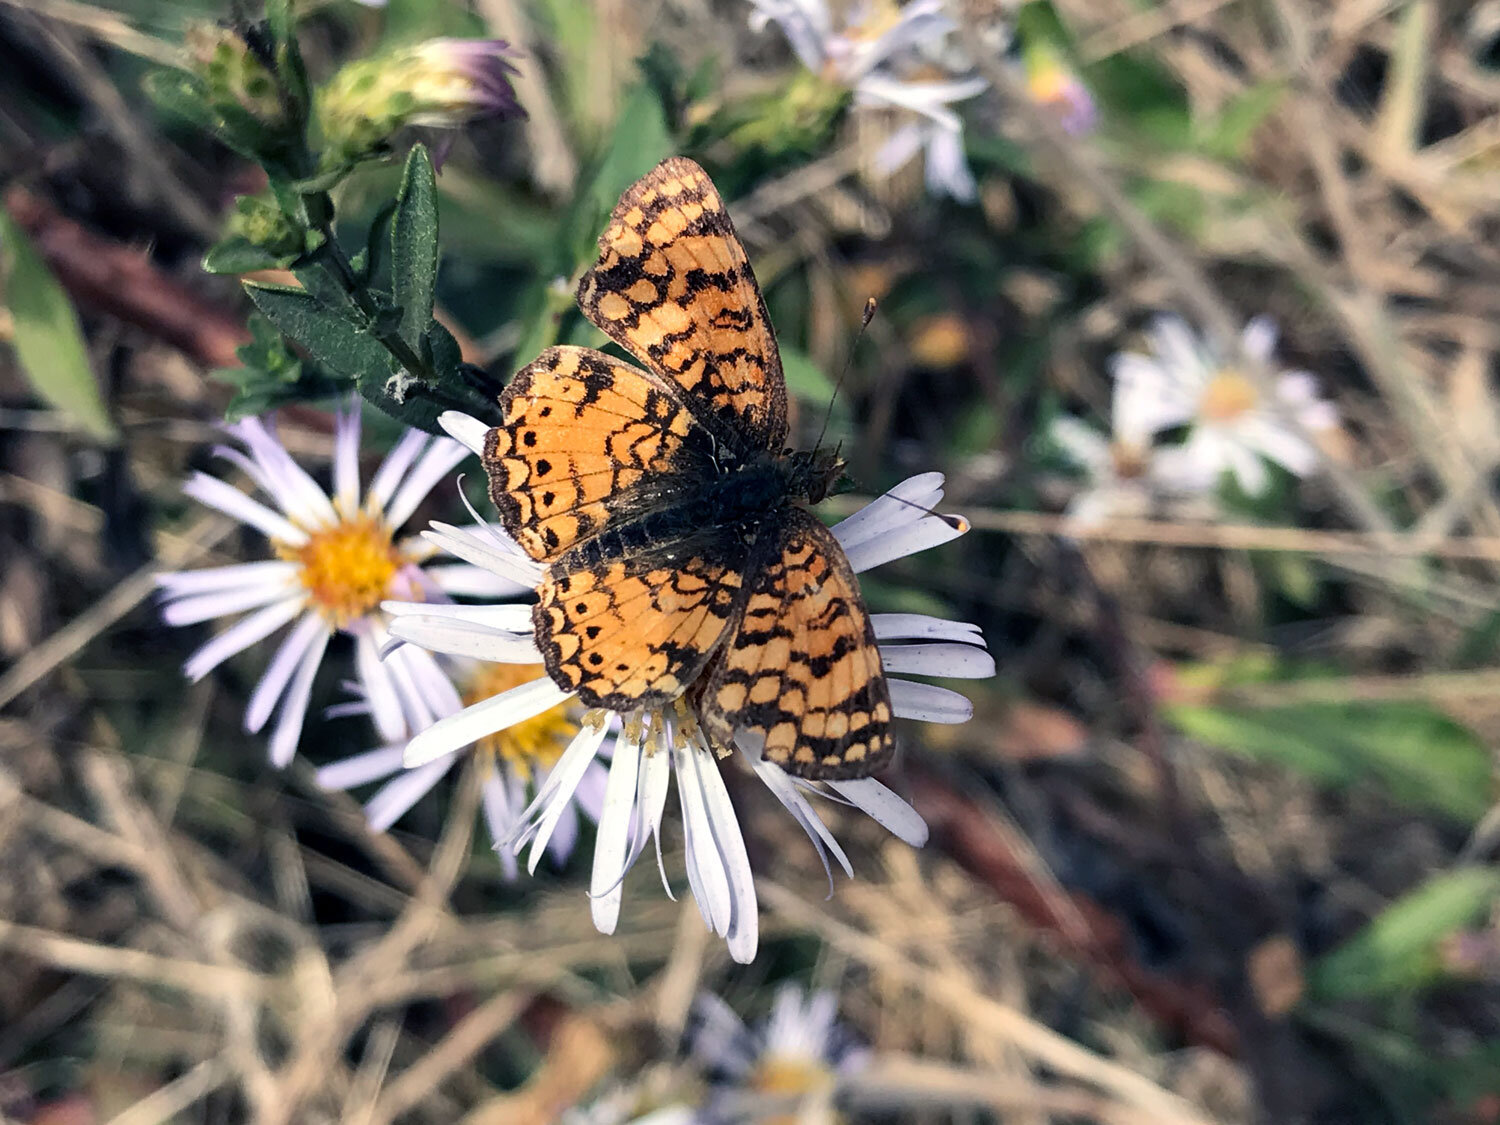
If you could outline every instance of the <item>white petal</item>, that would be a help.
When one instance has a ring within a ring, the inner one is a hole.
[[[329,635],[329,627],[317,614],[309,613],[284,639],[250,697],[244,719],[245,731],[252,733],[258,732],[269,718],[304,656],[321,638],[325,646]]]
[[[1263,493],[1270,483],[1270,475],[1261,457],[1257,452],[1226,436],[1221,442],[1221,452],[1242,491],[1251,496],[1257,496]]]
[[[719,763],[711,751],[705,746],[693,756],[704,803],[704,809],[718,859],[729,885],[731,913],[726,939],[731,956],[737,963],[746,964],[753,962],[758,945],[758,910],[753,875],[737,815],[724,782]]]
[[[950,678],[988,678],[996,675],[995,659],[984,649],[969,644],[929,643],[902,645],[879,645],[884,670],[889,674],[906,674]]]
[[[1070,415],[1062,415],[1054,419],[1048,431],[1048,437],[1073,464],[1085,470],[1091,475],[1097,475],[1107,470],[1110,463],[1110,442],[1104,435],[1079,419]]]
[[[573,793],[588,767],[593,761],[607,733],[607,723],[597,721],[583,725],[548,775],[543,787],[522,819],[528,819],[538,811],[545,809],[537,828],[528,859],[528,873],[533,874],[544,850],[561,820],[564,811],[570,807]]]
[[[250,585],[239,590],[224,590],[181,598],[163,604],[161,611],[162,620],[168,625],[183,626],[221,617],[230,616],[277,601],[290,600],[299,605],[304,604],[301,595],[287,598],[292,589],[285,584]]]
[[[1247,446],[1258,451],[1299,477],[1311,474],[1318,466],[1318,453],[1315,448],[1276,419],[1256,417],[1248,419],[1241,426],[1241,436]]]
[[[599,817],[590,885],[592,919],[599,933],[612,934],[617,926],[622,897],[622,887],[627,858],[631,849],[630,830],[635,821],[636,789],[641,757],[640,739],[630,740],[622,733],[610,765],[602,810]]]
[[[355,398],[345,410],[338,415],[335,436],[335,452],[333,466],[333,476],[336,502],[340,512],[346,516],[351,516],[359,510],[359,451],[361,432],[360,402]]]
[[[398,640],[419,645],[423,648],[448,655],[463,656],[496,663],[535,663],[541,659],[532,636],[506,632],[449,617],[411,615],[393,619],[389,627],[391,635]]]
[[[977,197],[977,184],[967,161],[960,126],[938,128],[929,133],[926,149],[925,181],[929,193],[939,196],[948,196],[960,202],[971,202]]]
[[[365,806],[366,817],[372,832],[385,832],[433,787],[460,757],[454,754],[430,762],[423,766],[405,771],[381,788]]]
[[[242,619],[196,650],[184,664],[183,673],[190,681],[197,682],[225,660],[257,643],[297,616],[304,609],[301,598],[292,598],[268,606]]]
[[[801,793],[789,775],[777,765],[755,755],[741,747],[741,751],[751,763],[757,774],[808,835],[827,868],[825,848],[832,853],[848,876],[852,878],[853,872],[849,859],[836,839]]]
[[[722,937],[728,933],[733,908],[731,887],[708,818],[699,763],[700,752],[691,746],[674,747],[672,754],[683,817],[685,855],[690,884],[698,907],[709,927]]]
[[[393,495],[409,469],[429,440],[429,435],[415,430],[407,430],[381,463],[372,479],[366,499],[367,505],[380,512],[385,512]]]
[[[477,419],[460,411],[448,410],[439,415],[438,423],[450,436],[462,444],[475,454],[482,456],[485,451],[486,440],[490,427]]]
[[[571,854],[579,832],[580,824],[576,799],[561,803],[562,814],[546,846],[546,853],[555,865],[562,866]]]
[[[283,516],[271,510],[227,483],[199,472],[194,474],[183,487],[183,493],[204,504],[258,529],[269,538],[295,546],[303,545],[309,537]]]
[[[1210,374],[1211,363],[1204,345],[1180,317],[1165,315],[1156,318],[1148,330],[1148,336],[1155,351],[1173,380],[1184,386],[1200,387]]]
[[[653,752],[645,752],[642,757],[636,806],[637,819],[632,852],[627,859],[626,868],[632,867],[648,839],[654,840],[658,869],[664,888],[669,897],[673,897],[665,873],[661,854],[660,828],[672,775],[672,755],[665,746],[658,745]]]
[[[914,847],[922,847],[928,839],[928,829],[926,823],[911,806],[875,778],[863,778],[846,781],[829,781],[827,785],[894,835]]]
[[[498,769],[484,779],[481,790],[483,812],[492,843],[501,860],[509,859],[508,876],[513,878],[517,870],[514,855],[501,845],[513,833],[519,808],[511,799],[510,792],[503,773]]]
[[[436,659],[429,653],[419,648],[405,647],[385,658],[384,662],[406,705],[409,729],[419,729],[438,718],[457,713],[463,706],[458,690]]]
[[[879,535],[893,527],[916,521],[926,516],[943,498],[943,473],[929,472],[906,479],[830,529],[846,552],[853,547]]]
[[[474,598],[510,598],[533,592],[532,586],[507,578],[480,567],[462,563],[429,566],[424,569],[425,576],[445,595]]]
[[[366,629],[356,635],[356,675],[368,704],[373,723],[382,740],[395,743],[408,733],[404,714],[389,673],[380,658],[379,647]]]
[[[404,761],[409,768],[423,764],[546,711],[572,696],[558,687],[544,674],[537,679],[476,703],[453,715],[444,718],[412,738],[406,749]]]
[[[403,769],[402,760],[403,746],[384,746],[345,758],[320,767],[315,774],[315,781],[318,787],[326,791],[342,791],[357,787],[389,776]]]
[[[504,548],[492,539],[483,538],[464,529],[435,521],[421,536],[451,554],[473,565],[478,566],[523,585],[533,588],[541,581],[542,567],[517,551]]]
[[[960,517],[945,517],[930,516],[862,542],[851,550],[845,549],[849,562],[855,573],[861,573],[897,559],[943,544],[959,537],[969,530],[968,522]],[[952,518],[958,526],[949,523]]]
[[[154,580],[169,598],[225,590],[242,590],[250,586],[263,586],[279,588],[295,587],[298,568],[295,562],[269,560],[188,571],[159,573]]]
[[[321,629],[314,637],[311,647],[303,654],[294,676],[283,697],[275,726],[269,740],[269,756],[274,767],[283,768],[291,761],[300,738],[311,694],[314,679],[331,636],[329,630]]]
[[[399,527],[405,524],[423,500],[468,454],[468,450],[459,443],[441,438],[435,440],[407,476],[400,488],[385,509],[385,517],[390,527]]]
[[[1243,330],[1241,338],[1241,347],[1248,356],[1263,363],[1270,363],[1274,352],[1278,334],[1276,325],[1270,317],[1262,315],[1254,318],[1248,322]]]
[[[337,516],[332,504],[317,482],[291,458],[277,437],[256,418],[247,418],[227,427],[243,441],[261,468],[269,484],[268,490],[285,513],[302,525],[324,525],[334,522]]]
[[[612,763],[614,743],[607,741],[605,746],[601,747],[600,756],[589,766],[574,793],[574,803],[590,823],[597,824],[602,808],[608,773],[608,765]]]
[[[893,130],[872,158],[872,166],[880,175],[889,176],[905,165],[923,149],[927,125],[910,121]]]
[[[477,625],[488,629],[529,634],[533,628],[532,605],[524,603],[506,603],[490,605],[468,605],[422,602],[384,601],[381,608],[394,618],[411,617],[428,617],[452,619]]]
[[[952,724],[966,722],[973,714],[973,703],[960,693],[935,685],[892,678],[888,678],[892,709],[897,717],[937,723]]]
[[[915,639],[941,641],[952,641],[983,646],[984,642],[980,628],[973,624],[953,621],[916,613],[888,613],[869,615],[876,638],[881,641],[900,639]]]

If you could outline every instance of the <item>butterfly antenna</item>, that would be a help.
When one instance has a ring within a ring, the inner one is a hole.
[[[858,345],[873,318],[877,308],[877,300],[872,296],[867,299],[862,316],[861,325],[852,343],[842,371],[834,387],[817,440],[814,444],[815,449],[820,448],[831,420],[832,410],[841,389],[851,369]]]

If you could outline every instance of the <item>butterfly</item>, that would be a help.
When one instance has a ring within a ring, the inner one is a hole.
[[[533,613],[534,635],[551,679],[590,706],[625,713],[684,701],[716,744],[726,748],[738,730],[760,738],[765,758],[806,779],[865,777],[893,754],[890,695],[868,613],[843,549],[807,507],[825,498],[844,470],[835,453],[788,451],[787,385],[763,298],[722,200],[704,169],[688,158],[668,159],[624,192],[599,240],[599,258],[578,285],[578,303],[588,319],[644,365],[643,369],[587,347],[552,346],[514,376],[500,397],[500,423],[487,433],[483,461],[505,530],[545,569]]]

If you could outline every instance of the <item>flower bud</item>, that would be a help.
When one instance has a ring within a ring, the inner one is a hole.
[[[241,237],[251,244],[278,258],[287,258],[300,254],[306,249],[307,236],[283,211],[272,199],[262,196],[241,196],[236,201],[234,212],[230,215],[227,225],[227,234]]]
[[[400,129],[410,126],[456,129],[480,119],[521,114],[509,77],[515,70],[508,60],[514,53],[505,41],[444,38],[426,41],[381,57],[352,62],[341,69],[320,92],[317,111],[326,147],[326,162],[336,167],[379,153]]]
[[[1064,130],[1075,136],[1091,133],[1097,124],[1097,108],[1090,93],[1070,67],[1060,51],[1043,38],[1028,39],[1022,50],[1027,88],[1033,101],[1055,113]]]
[[[185,40],[193,71],[203,80],[211,105],[220,112],[244,113],[268,128],[277,129],[287,125],[287,117],[273,69],[273,54],[269,44],[261,43],[255,28],[218,25],[198,25],[188,30]]]

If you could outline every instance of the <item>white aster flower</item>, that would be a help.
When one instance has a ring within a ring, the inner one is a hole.
[[[1162,450],[1153,446],[1152,437],[1167,414],[1162,413],[1160,400],[1147,393],[1141,382],[1116,381],[1111,412],[1112,432],[1107,436],[1074,416],[1064,415],[1053,421],[1048,437],[1064,456],[1085,473],[1089,484],[1074,497],[1066,511],[1068,522],[1079,529],[1097,526],[1112,518],[1146,518],[1160,502],[1201,496],[1213,482],[1196,475],[1185,477],[1176,466],[1162,467]]]
[[[717,757],[683,700],[672,706],[617,715],[591,710],[522,818],[516,848],[531,844],[528,866],[532,871],[611,730],[618,729],[600,816],[590,891],[594,921],[600,932],[612,933],[618,922],[623,878],[652,839],[660,862],[660,830],[668,791],[675,780],[683,813],[688,881],[705,920],[741,963],[752,960],[758,943],[756,900],[749,860]],[[894,715],[946,724],[966,721],[973,713],[970,700],[955,691],[900,676],[989,677],[995,668],[976,626],[906,613],[871,615],[886,670]],[[435,651],[497,662],[534,664],[540,661],[527,605],[447,606],[389,604],[392,636]],[[907,480],[832,529],[856,573],[948,541],[967,530],[929,512],[942,498],[942,474],[929,473]],[[857,807],[914,847],[926,842],[927,827],[912,808],[874,778],[812,783],[794,777],[759,757],[759,749],[741,735],[735,748],[805,830],[827,867],[829,854],[852,875],[847,857],[808,800],[808,793]],[[406,749],[406,764],[416,767],[557,706],[573,697],[544,675],[440,720],[414,736]],[[434,525],[427,538],[462,559],[508,579],[539,582],[542,569],[499,533],[477,534],[447,525]],[[483,449],[485,425],[452,411],[440,420],[446,429],[472,449]]]
[[[718,1096],[711,1100],[706,1120],[715,1120],[714,1100],[722,1104],[736,1099],[733,1095],[830,1100],[840,1079],[861,1072],[869,1063],[869,1053],[837,1022],[837,1001],[832,991],[820,990],[805,994],[797,984],[784,984],[777,991],[768,1018],[750,1029],[723,1000],[708,993],[700,994],[693,1008],[697,1026],[692,1038],[692,1053],[704,1067],[720,1079]]]
[[[928,190],[966,201],[974,199],[977,189],[963,150],[962,122],[951,107],[984,91],[989,85],[982,77],[952,74],[957,62],[950,39],[957,26],[945,11],[943,0],[914,0],[899,6],[892,3],[866,3],[850,6],[837,24],[824,0],[752,0],[751,28],[757,32],[776,22],[804,66],[828,81],[852,90],[856,105],[893,108],[908,112],[912,119],[899,126],[875,154],[875,166],[884,174],[892,173],[920,152],[925,153]]]
[[[1270,479],[1263,460],[1273,461],[1299,477],[1309,475],[1317,465],[1319,454],[1298,429],[1314,433],[1333,429],[1339,420],[1334,406],[1321,398],[1315,377],[1304,371],[1284,371],[1274,375],[1274,402],[1265,400],[1257,383],[1220,356],[1179,318],[1165,315],[1154,321],[1148,333],[1152,354],[1123,353],[1114,357],[1112,365],[1118,389],[1152,433],[1189,423],[1193,427],[1184,445],[1159,451],[1159,468],[1189,488],[1211,487],[1226,470],[1233,474],[1240,488],[1251,496],[1265,491]],[[1247,323],[1240,342],[1245,356],[1271,367],[1277,332],[1269,318],[1258,317]]]
[[[247,731],[258,732],[276,714],[269,742],[270,761],[280,768],[290,761],[300,737],[316,673],[332,636],[341,631],[355,638],[357,673],[383,736],[394,740],[409,726],[408,716],[424,712],[423,695],[441,674],[428,654],[410,649],[383,663],[378,654],[388,638],[379,604],[386,598],[446,600],[448,591],[494,595],[518,589],[472,566],[425,567],[433,551],[420,540],[397,541],[394,533],[468,452],[458,442],[409,431],[386,456],[361,500],[358,462],[360,425],[357,406],[337,416],[331,496],[292,459],[270,428],[259,419],[244,419],[225,428],[243,447],[216,451],[243,471],[271,501],[273,508],[220,479],[198,472],[183,486],[186,494],[261,531],[270,541],[274,559],[222,567],[159,574],[165,623],[179,626],[248,613],[196,651],[186,662],[183,672],[196,682],[224,661],[288,625],[292,626],[252,693],[243,722]]]
[[[581,707],[562,704],[415,768],[405,769],[403,758],[409,733],[378,747],[318,768],[316,781],[323,790],[344,790],[386,780],[363,807],[371,831],[385,832],[437,784],[468,752],[481,756],[481,810],[507,881],[516,879],[520,869],[513,849],[501,846],[512,838],[533,794],[546,784],[550,772],[580,729]],[[479,701],[546,675],[542,665],[491,663],[454,657],[434,665],[439,674],[424,685],[423,702],[427,708],[412,733]],[[580,812],[592,822],[598,822],[604,794],[606,766],[597,760],[587,768],[546,847],[554,863],[564,864],[580,834]],[[370,713],[370,702],[363,700],[329,709],[343,714]]]

